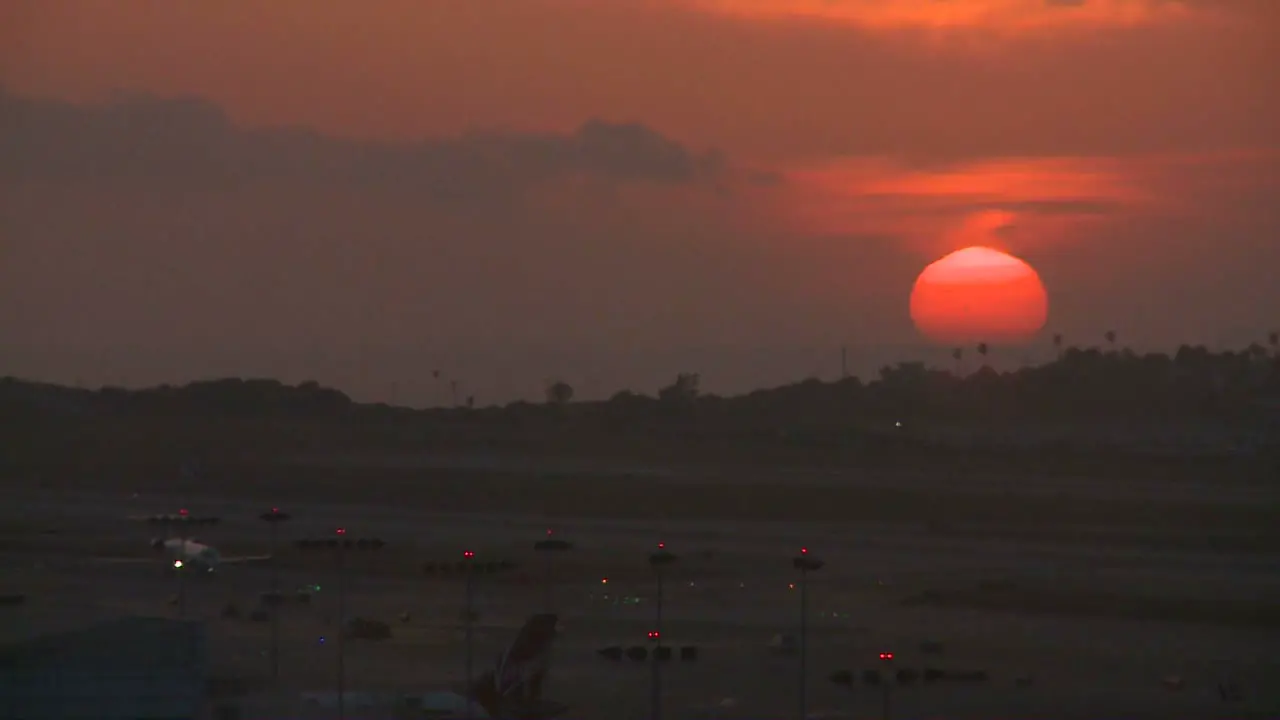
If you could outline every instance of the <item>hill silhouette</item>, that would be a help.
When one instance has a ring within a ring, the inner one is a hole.
[[[550,454],[705,463],[758,463],[819,466],[888,462],[955,462],[957,457],[1097,456],[1101,453],[1151,457],[1232,457],[1254,468],[1273,468],[1280,431],[1280,354],[1256,344],[1239,351],[1214,352],[1199,346],[1182,346],[1173,354],[1066,348],[1054,362],[1000,373],[985,365],[969,375],[910,361],[883,368],[875,379],[809,380],[732,397],[703,394],[697,373],[685,373],[651,395],[625,390],[602,402],[574,402],[571,384],[561,380],[548,387],[546,403],[517,402],[505,406],[416,409],[356,403],[340,391],[309,382],[292,387],[273,380],[224,379],[136,390],[109,387],[90,390],[6,378],[0,381],[0,421],[8,429],[3,464],[31,467],[76,458],[98,462],[147,458],[165,462],[193,456],[249,459],[312,453],[489,453]]]

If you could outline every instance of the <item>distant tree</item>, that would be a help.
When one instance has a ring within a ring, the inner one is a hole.
[[[1052,342],[1055,350],[1055,354],[1058,360],[1062,359],[1064,339],[1063,333],[1055,333],[1052,338]]]
[[[466,407],[469,409],[474,409],[475,403],[475,395],[468,395],[466,398]]]
[[[679,373],[674,383],[659,390],[659,400],[665,402],[689,402],[695,400],[699,394],[700,384],[700,375],[696,373]]]
[[[977,351],[982,358],[985,367],[987,357],[989,352],[989,345],[985,342],[980,342],[977,346]]]
[[[574,389],[567,383],[563,381],[555,381],[548,384],[546,391],[546,402],[551,405],[565,405],[572,401],[574,394]]]
[[[1103,334],[1108,344],[1113,350],[1117,339],[1117,335],[1114,330],[1110,330]]]
[[[963,358],[963,349],[958,347],[952,350],[952,356],[954,363],[954,368],[955,374],[958,378],[962,373],[962,369],[961,365]]]
[[[1273,331],[1269,333],[1268,342],[1273,354],[1280,353],[1280,331]]]
[[[1264,363],[1269,359],[1270,353],[1267,348],[1257,342],[1251,344],[1244,350],[1243,355],[1251,361],[1251,364],[1260,364]]]

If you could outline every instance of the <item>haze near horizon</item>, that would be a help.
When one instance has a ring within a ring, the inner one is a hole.
[[[147,385],[216,376],[266,376],[338,386],[358,398],[425,404],[441,401],[433,368],[484,403],[541,398],[547,378],[564,378],[587,400],[627,388],[650,393],[682,371],[700,372],[706,391],[734,392],[839,372],[841,345],[860,375],[891,361],[938,356],[912,326],[908,299],[920,270],[952,251],[977,244],[1007,251],[1033,265],[1049,292],[1050,324],[1009,356],[1048,359],[1053,332],[1081,345],[1100,345],[1107,330],[1135,348],[1250,343],[1279,325],[1280,100],[1274,90],[1280,5],[1263,1],[982,0],[944,5],[926,1],[541,0],[491,4],[396,0],[372,6],[323,2],[125,3],[17,0],[0,14],[0,339],[7,351],[6,374],[66,383]]]

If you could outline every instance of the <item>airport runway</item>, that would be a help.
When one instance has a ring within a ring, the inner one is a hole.
[[[615,478],[641,479],[656,485],[719,485],[729,487],[784,484],[797,487],[847,487],[931,490],[940,483],[935,472],[873,471],[803,467],[771,467],[762,473],[748,465],[734,468],[643,465],[532,456],[524,457],[433,453],[420,455],[380,456],[347,456],[317,455],[288,458],[279,462],[279,468],[357,468],[507,473],[524,474],[532,478],[553,477],[597,477],[608,481]],[[1029,482],[1027,473],[990,472],[984,473],[965,472],[962,489],[984,493],[1012,492],[1052,496],[1067,494],[1111,501],[1117,498],[1143,499],[1157,496],[1166,500],[1201,501],[1210,496],[1214,503],[1244,505],[1276,499],[1277,490],[1269,484],[1254,485],[1222,482],[1220,477],[1207,477],[1197,480],[1131,479],[1122,486],[1086,476],[1038,476]]]
[[[642,644],[653,621],[655,586],[643,560],[658,538],[690,560],[664,597],[664,638],[703,648],[697,663],[674,662],[664,670],[666,718],[697,718],[694,706],[733,697],[737,704],[720,718],[794,717],[798,682],[796,658],[772,655],[766,646],[775,634],[796,632],[800,605],[789,558],[804,544],[829,563],[810,584],[810,708],[880,718],[884,691],[859,685],[852,693],[823,679],[833,670],[875,668],[879,651],[894,651],[897,666],[987,670],[992,678],[984,684],[893,687],[893,717],[1002,718],[1234,718],[1280,716],[1280,634],[1275,627],[1247,627],[1214,621],[1196,623],[904,605],[903,597],[924,590],[946,591],[990,580],[1065,589],[1102,586],[1116,594],[1280,600],[1280,562],[1271,554],[1219,555],[1091,544],[1016,543],[946,537],[899,525],[845,527],[799,523],[615,522],[581,517],[554,529],[579,545],[558,571],[551,603],[564,619],[549,694],[574,706],[573,719],[648,717],[649,667],[643,663],[614,663],[595,656],[600,646]],[[426,514],[400,508],[315,503],[289,508],[296,518],[282,529],[282,538],[324,535],[341,523],[352,536],[380,536],[387,540],[386,558],[406,563],[401,573],[392,561],[368,572],[352,557],[347,613],[391,622],[392,641],[347,643],[348,688],[402,692],[444,688],[462,679],[461,582],[424,579],[414,558],[446,559],[469,545],[525,560],[530,582],[480,578],[476,584],[477,658],[493,658],[527,613],[545,605],[540,568],[528,546],[547,531],[545,517]],[[123,517],[171,509],[175,499],[102,494],[8,502],[4,521],[29,532],[22,550],[0,556],[6,580],[41,600],[6,620],[7,630],[53,628],[124,613],[161,614],[177,612],[168,602],[177,585],[157,564],[109,565],[88,560],[98,549],[136,548],[143,558],[151,529],[128,524]],[[320,586],[309,607],[290,608],[282,619],[283,695],[331,688],[335,678],[336,576],[330,563],[299,565],[282,557],[281,587]],[[186,613],[211,620],[215,667],[222,673],[263,675],[269,635],[266,624],[218,617],[229,601],[247,610],[269,583],[265,566],[224,567],[211,582],[188,582]],[[201,499],[196,512],[223,516],[225,523],[200,535],[214,545],[263,550],[268,532],[245,503]],[[1243,689],[1244,701],[1226,706],[1216,694],[1216,684],[1228,676]],[[923,655],[918,647],[926,639],[946,643],[943,655]],[[1160,682],[1168,674],[1185,677],[1186,688],[1170,692]],[[278,710],[278,700],[255,700],[263,718]],[[1034,675],[1031,687],[1017,687],[1014,678]],[[6,550],[20,539],[5,535]]]
[[[658,540],[683,553],[712,553],[724,559],[776,557],[777,573],[786,575],[789,558],[803,545],[822,555],[828,566],[822,574],[852,583],[885,584],[923,589],[976,579],[1019,580],[1116,591],[1199,597],[1275,598],[1280,604],[1280,553],[1235,554],[1160,548],[1158,540],[1146,546],[1106,542],[1108,527],[1094,528],[1099,540],[1087,542],[1017,541],[932,532],[925,527],[896,524],[839,525],[830,523],[693,521],[689,520],[617,521],[590,517],[551,521],[544,517],[509,514],[434,513],[398,507],[309,503],[286,508],[295,517],[282,531],[282,538],[325,537],[341,526],[353,537],[379,537],[401,548],[416,548],[425,557],[447,558],[449,553],[467,548],[522,554],[550,528],[559,536],[572,539],[582,551],[642,560]],[[172,511],[191,499],[150,495],[143,497],[103,493],[24,498],[7,504],[8,509],[23,508],[19,519],[29,524],[44,521],[93,537],[135,537],[140,544],[160,530],[124,523],[126,516]],[[264,552],[268,529],[255,516],[263,510],[242,502],[201,498],[189,504],[193,513],[220,516],[220,526],[196,531],[216,545],[227,543]]]

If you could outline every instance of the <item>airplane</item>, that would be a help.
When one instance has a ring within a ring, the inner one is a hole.
[[[211,574],[222,565],[269,561],[272,556],[268,555],[233,557],[224,557],[216,548],[192,538],[156,538],[151,541],[152,548],[163,552],[171,562],[172,568],[176,570],[190,570],[205,574]],[[106,561],[114,563],[142,563],[153,562],[148,558],[105,558]]]
[[[485,672],[468,687],[422,693],[410,693],[379,699],[366,693],[343,693],[344,706],[367,709],[390,703],[430,718],[462,718],[468,716],[477,720],[551,720],[568,712],[568,705],[542,698],[542,691],[550,663],[550,649],[556,633],[558,615],[551,613],[540,613],[529,617],[515,639],[497,659],[494,668]],[[304,704],[329,708],[336,707],[338,696],[334,693],[302,693]]]

